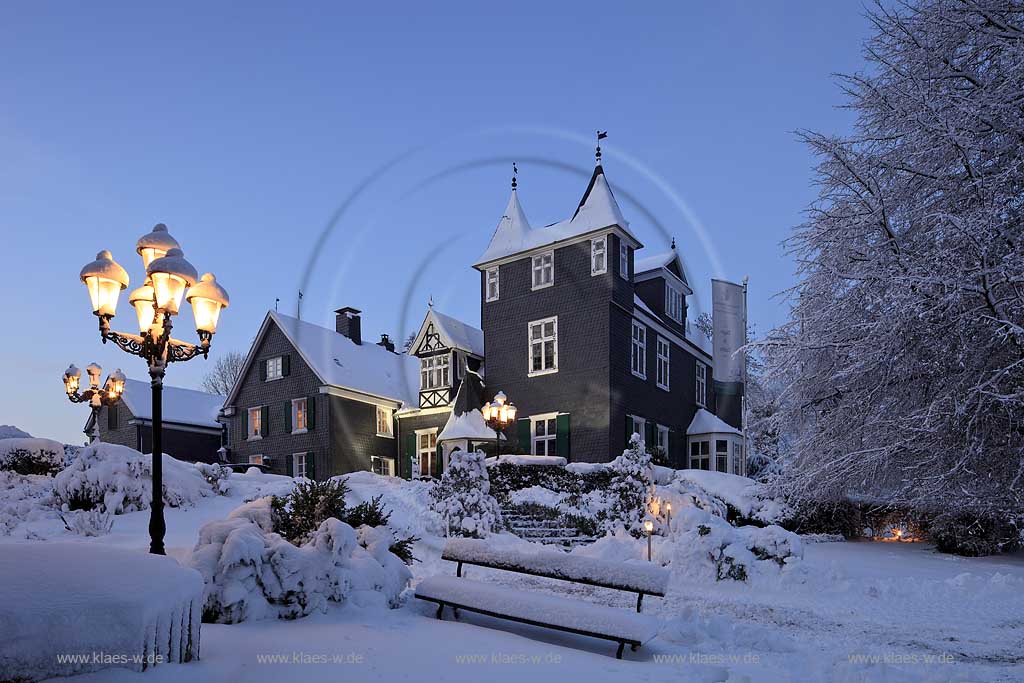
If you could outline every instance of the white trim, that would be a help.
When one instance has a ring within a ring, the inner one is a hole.
[[[566,238],[537,246],[518,252],[487,261],[474,263],[472,267],[478,270],[483,270],[488,267],[514,262],[528,257],[532,257],[535,253],[557,249],[583,242],[603,233],[614,234],[625,240],[635,249],[641,249],[644,245],[618,225],[610,225]]]
[[[262,433],[263,429],[262,420],[262,410],[263,406],[255,406],[247,409],[247,416],[246,429],[247,441],[261,440],[263,438]],[[253,410],[259,415],[260,427],[253,432],[253,419],[252,421]]]
[[[633,431],[630,436],[637,433],[640,437],[641,443],[646,446],[646,439],[645,428],[648,421],[644,418],[633,414],[629,414],[630,419],[631,417]],[[639,421],[640,427],[638,431],[637,424]]]
[[[403,402],[384,397],[335,386],[329,385],[323,385],[319,387],[319,393],[353,400],[374,405],[393,405],[396,409],[402,406]]]
[[[394,476],[395,468],[395,460],[396,459],[384,456],[372,455],[370,457],[371,464],[370,471],[374,473],[374,460],[383,461],[387,466],[387,474],[382,476]]]
[[[670,433],[670,427],[660,424],[656,424],[656,439],[657,441],[656,446],[659,448],[663,448],[665,457],[669,458],[671,454],[669,453],[670,439],[669,435]],[[661,442],[664,434],[664,447]]]
[[[416,445],[415,451],[416,457],[416,464],[415,471],[411,472],[412,478],[423,478],[420,456],[428,451],[420,447],[420,439],[421,435],[433,435],[435,438],[433,447],[429,449],[428,459],[430,463],[427,476],[433,477],[436,467],[437,447],[436,449],[437,441],[438,428],[435,427],[431,428],[414,430]]]
[[[176,431],[212,435],[218,435],[222,433],[222,428],[210,427],[203,427],[182,423],[163,421],[163,428]],[[151,426],[152,420],[144,418],[137,418],[133,417],[128,420],[126,424],[132,426],[136,425]],[[87,421],[87,428],[92,424]]]
[[[291,422],[292,426],[291,435],[308,433],[308,397],[300,397],[291,400]],[[304,408],[303,421],[304,425],[301,429],[296,427],[298,420],[298,412],[297,405],[300,401],[304,402]]]
[[[619,276],[626,281],[630,281],[630,272],[629,245],[623,241],[620,240],[619,245],[619,252],[618,256],[619,260]],[[623,267],[623,260],[625,260],[625,267]]]
[[[307,464],[306,460],[308,456],[306,452],[292,453],[292,462],[293,478],[300,476],[298,473],[298,460],[301,456],[302,462],[302,477],[306,479],[307,468]]]
[[[712,355],[695,344],[695,343],[664,326],[657,318],[648,313],[641,307],[634,305],[632,311],[624,307],[620,307],[631,315],[637,318],[641,318],[643,322],[653,328],[660,334],[676,343],[681,348],[686,350],[699,360],[701,356],[708,360],[701,361],[710,364],[712,361]]]
[[[646,367],[647,359],[646,355],[647,347],[647,326],[634,319],[631,323],[631,329],[630,364],[632,374],[637,377],[646,380]],[[643,342],[639,342],[636,335],[637,329],[642,330]],[[635,354],[635,350],[638,345],[641,350],[639,354]],[[635,362],[639,359],[640,363]],[[640,366],[639,370],[636,365]]]
[[[661,267],[652,269],[634,274],[634,282],[641,282],[659,278],[670,280],[682,288],[683,292],[687,295],[692,295],[694,290],[682,279],[674,273],[667,269],[667,267]]]
[[[682,291],[667,281],[664,284],[665,293],[664,295],[666,316],[671,320],[681,325],[683,324],[683,312],[685,308],[685,296]],[[675,295],[678,299],[678,316],[672,314],[675,307],[671,305],[672,301],[670,295]]]
[[[531,256],[531,291],[535,291],[553,286],[555,281],[555,259],[554,250],[553,249]],[[544,258],[546,256],[550,256],[550,279],[547,283],[536,284],[536,276],[539,270],[542,274],[546,267],[542,264],[539,269],[535,260]]]
[[[537,456],[537,444],[538,440],[536,434],[536,423],[549,420],[556,420],[556,432],[553,434],[546,434],[542,440],[545,442],[554,442],[556,451],[557,451],[557,420],[558,412],[552,412],[530,416],[530,453]]]
[[[265,381],[273,381],[283,379],[283,355],[278,355],[263,359],[265,365]],[[277,374],[271,375],[271,365],[273,362],[278,371]]]
[[[500,272],[498,266],[488,268],[484,271],[485,275],[485,301],[490,302],[499,300],[500,294]],[[492,297],[490,286],[492,273],[494,277],[494,294]]]
[[[708,365],[697,359],[695,369],[695,403],[701,407],[706,408],[707,398],[707,371]]]
[[[593,238],[590,241],[591,249],[590,253],[591,273],[591,277],[608,273],[608,234]],[[600,252],[603,258],[603,266],[599,269],[595,269],[595,257],[598,252],[597,246],[599,243],[601,246]]]
[[[392,408],[385,406],[377,405],[375,410],[376,436],[384,438],[395,438],[394,433],[394,411]],[[381,432],[379,428],[381,423],[381,411],[387,411],[387,432]]]
[[[396,412],[396,417],[401,420],[406,418],[439,414],[444,413],[448,413],[452,411],[452,407],[450,406],[442,406],[426,408],[422,408],[414,407],[407,410],[403,408]]]
[[[247,460],[247,464],[254,465],[265,465],[265,456],[262,454],[250,454]],[[255,460],[258,459],[258,462]]]
[[[559,356],[558,347],[558,316],[553,316],[528,322],[527,327],[527,350],[528,356],[527,361],[528,377],[557,373]],[[539,342],[542,346],[541,365],[541,369],[533,370],[533,357],[532,350],[534,341],[531,336],[533,325],[541,325],[541,337]],[[543,351],[543,344],[548,341],[553,341],[552,368],[543,368],[545,358]],[[543,336],[543,326],[549,322],[553,323],[553,334],[550,340]]]
[[[671,341],[659,334],[656,337],[656,370],[655,377],[657,387],[666,391],[670,391],[671,381],[671,350],[672,346]],[[667,349],[667,354],[663,356],[661,352],[663,344]],[[661,372],[661,364],[664,360],[665,369],[664,373]],[[659,377],[663,374],[665,381],[664,384]]]

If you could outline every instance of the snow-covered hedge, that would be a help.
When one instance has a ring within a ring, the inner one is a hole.
[[[763,527],[749,526],[734,527],[721,517],[697,508],[684,509],[675,522],[679,528],[672,537],[674,547],[673,568],[681,575],[690,580],[719,581],[728,580],[743,581],[773,577],[793,570],[803,558],[803,547],[799,536],[776,525]]]
[[[481,452],[458,451],[451,454],[448,467],[431,495],[433,502],[432,509],[444,519],[449,533],[454,535],[484,538],[503,526],[501,511],[497,501],[490,493],[488,470],[484,463],[485,455]]]
[[[748,478],[728,473],[687,469],[678,471],[667,486],[659,489],[658,493],[673,501],[673,508],[696,506],[718,516],[726,518],[735,525],[753,524],[759,526],[771,524],[781,524],[793,517],[793,509],[779,498],[772,495],[764,485]]]
[[[38,438],[6,438],[0,440],[0,470],[6,470],[25,475],[54,475],[64,467],[65,458],[63,444],[54,440]]]
[[[99,443],[84,448],[77,458],[65,469],[57,474],[54,481],[54,493],[64,509],[91,509],[100,505],[116,514],[147,509],[152,495],[151,476],[151,457],[128,447],[113,444]],[[179,507],[194,504],[202,497],[213,496],[222,492],[219,482],[216,489],[207,480],[205,475],[192,464],[183,462],[163,454],[163,501],[168,507]]]
[[[302,545],[294,545],[272,531],[271,499],[267,497],[246,504],[232,512],[227,519],[208,523],[201,528],[189,564],[203,575],[205,583],[203,619],[210,622],[233,623],[254,619],[272,618],[291,619],[325,610],[329,602],[341,603],[351,599],[358,603],[396,606],[400,595],[412,577],[408,567],[388,549],[397,541],[394,534],[385,527],[355,529],[336,519],[328,517]]]
[[[50,477],[39,475],[21,475],[14,472],[0,470],[0,536],[10,534],[18,524],[34,521],[46,515],[52,515],[54,506],[53,487],[54,480]]]

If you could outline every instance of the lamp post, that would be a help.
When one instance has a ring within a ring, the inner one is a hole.
[[[648,540],[648,560],[652,562],[652,549],[653,523],[651,520],[646,520],[644,523],[644,528],[647,534]]]
[[[178,242],[169,234],[165,225],[159,224],[136,242],[136,250],[142,259],[146,275],[143,285],[129,294],[129,300],[137,315],[140,335],[123,333],[110,330],[110,321],[115,315],[119,295],[129,284],[128,274],[106,250],[99,252],[96,259],[81,269],[80,278],[89,291],[94,314],[98,317],[102,342],[112,341],[125,352],[141,357],[147,362],[152,388],[152,498],[149,528],[151,540],[150,553],[165,555],[163,540],[166,530],[163,514],[162,483],[162,385],[167,363],[188,361],[200,355],[207,358],[221,309],[229,305],[229,296],[210,273],[199,277],[194,267],[186,260]],[[173,316],[177,315],[183,297],[192,307],[199,343],[193,344],[171,338]]]
[[[667,526],[669,532],[671,535],[671,519],[672,507],[671,502],[666,502]]]
[[[88,402],[91,408],[92,420],[92,430],[87,432],[90,438],[90,443],[98,442],[100,437],[98,425],[99,413],[102,406],[112,406],[118,401],[123,392],[126,377],[119,369],[109,375],[101,387],[99,379],[103,369],[95,363],[91,363],[86,369],[90,387],[79,393],[81,371],[73,363],[64,373],[63,380],[67,397],[72,403],[79,403]]]
[[[515,421],[517,410],[516,406],[507,400],[506,395],[500,391],[496,394],[493,402],[483,404],[482,413],[486,425],[496,433],[496,456],[500,456],[500,448],[502,432]]]

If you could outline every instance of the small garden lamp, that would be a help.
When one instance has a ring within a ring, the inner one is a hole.
[[[648,519],[644,521],[644,528],[647,534],[648,540],[648,560],[652,561],[653,552],[652,551],[652,539],[654,526],[652,521]]]
[[[666,501],[666,508],[667,524],[669,532],[671,532],[671,520],[672,506],[670,501]]]

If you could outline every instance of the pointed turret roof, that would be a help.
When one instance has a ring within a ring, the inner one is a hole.
[[[587,227],[598,228],[616,225],[628,231],[628,221],[624,218],[605,176],[602,165],[598,163],[595,167],[593,174],[586,190],[571,220],[574,223],[585,223]]]
[[[517,190],[513,187],[506,209],[501,217],[486,251],[481,257],[480,262],[491,260],[520,250],[527,241],[527,236],[531,230],[528,220],[520,203]]]

